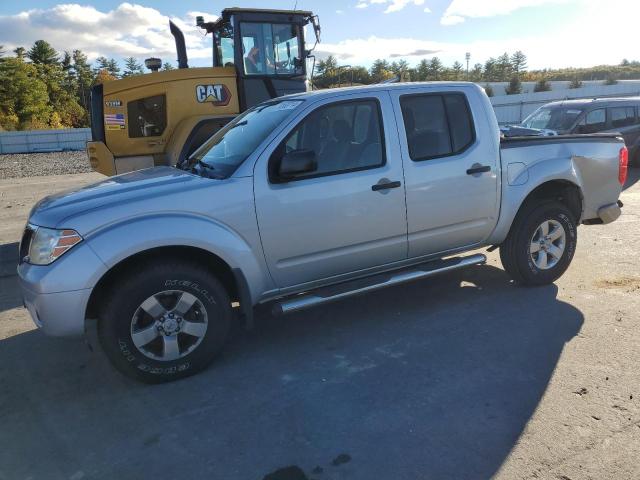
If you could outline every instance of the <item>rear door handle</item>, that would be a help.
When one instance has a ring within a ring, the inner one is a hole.
[[[372,185],[371,189],[374,191],[378,191],[391,189],[400,187],[402,182],[398,181],[390,181],[389,179],[383,178],[377,184],[373,185]]]
[[[472,167],[466,170],[467,175],[471,175],[488,172],[491,171],[491,167],[488,165],[473,164]]]

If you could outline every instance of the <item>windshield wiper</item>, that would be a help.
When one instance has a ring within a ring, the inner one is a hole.
[[[217,172],[213,173],[216,169],[216,168],[199,159],[198,158],[195,165],[192,166],[191,171],[195,173],[202,174],[205,172],[207,172],[205,176],[209,178],[222,178]]]

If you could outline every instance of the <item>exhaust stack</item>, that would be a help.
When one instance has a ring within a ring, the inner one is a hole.
[[[178,64],[178,68],[188,68],[188,61],[187,57],[185,41],[183,32],[170,20],[170,29],[171,33],[174,37],[175,41],[178,58],[177,57]]]

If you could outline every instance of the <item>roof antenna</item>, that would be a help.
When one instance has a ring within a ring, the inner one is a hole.
[[[298,0],[295,0],[294,7],[293,11],[294,9],[294,12],[297,8],[297,6]]]

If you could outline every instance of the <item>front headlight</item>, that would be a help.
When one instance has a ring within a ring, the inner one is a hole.
[[[60,230],[33,226],[34,230],[29,249],[28,256],[28,262],[35,265],[48,265],[54,261],[78,243],[82,241],[82,238],[76,231],[68,229]]]

